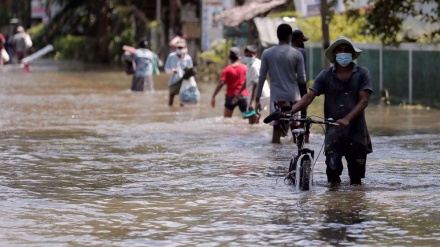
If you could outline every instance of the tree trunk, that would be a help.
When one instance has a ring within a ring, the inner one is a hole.
[[[329,26],[330,19],[328,13],[328,7],[327,0],[321,0],[321,16],[322,30],[323,44],[322,42],[323,47],[322,60],[323,69],[324,69],[330,66],[329,62],[326,58],[324,52],[330,45]]]
[[[110,63],[109,46],[110,41],[109,38],[109,33],[111,33],[111,27],[109,21],[108,15],[109,9],[106,3],[102,3],[100,0],[95,3],[98,4],[97,9],[99,10],[98,13],[96,27],[97,25],[96,34],[94,38],[96,50],[97,51],[99,61],[105,63]]]

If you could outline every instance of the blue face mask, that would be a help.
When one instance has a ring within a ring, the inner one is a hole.
[[[176,49],[176,54],[178,55],[182,55],[184,52],[184,50],[182,49]]]
[[[338,53],[340,54],[336,54],[336,59],[337,63],[343,67],[345,67],[349,65],[352,61],[352,54],[350,53]]]
[[[245,56],[244,58],[243,56],[243,61],[245,64],[250,65],[252,64],[254,60],[253,57],[249,57]]]

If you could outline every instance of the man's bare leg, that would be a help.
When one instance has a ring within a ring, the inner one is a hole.
[[[226,108],[224,108],[224,117],[227,118],[231,118],[233,113],[234,112]]]
[[[249,120],[249,124],[257,124],[258,122],[258,115],[255,115],[251,117],[247,120]]]
[[[276,143],[278,144],[282,142],[280,142],[282,130],[281,129],[279,126],[273,126],[273,134],[272,143]]]
[[[171,106],[173,105],[174,97],[176,95],[172,94],[169,94],[169,100],[168,105]]]

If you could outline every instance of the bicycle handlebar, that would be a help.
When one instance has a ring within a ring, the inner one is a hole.
[[[322,120],[317,120],[310,118],[312,117],[300,118],[295,118],[290,112],[280,113],[279,111],[275,111],[264,119],[263,122],[267,124],[273,121],[273,120],[290,121],[296,121],[301,122],[306,124],[310,124],[314,123],[319,124],[325,124],[337,126],[340,125],[331,118]]]
[[[336,126],[340,125],[334,121],[332,118],[330,118],[322,120],[316,120],[309,117],[303,118],[297,118],[289,117],[290,121],[296,121],[306,123],[310,123],[310,124],[314,123],[319,124],[326,124]]]

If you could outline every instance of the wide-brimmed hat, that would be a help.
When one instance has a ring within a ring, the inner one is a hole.
[[[339,36],[325,51],[325,55],[328,60],[332,63],[336,63],[336,58],[334,54],[333,56],[333,52],[336,47],[342,44],[347,44],[351,46],[353,48],[354,52],[353,56],[353,60],[357,59],[361,54],[362,52],[363,51],[354,46],[353,42],[348,38],[344,36]]]

